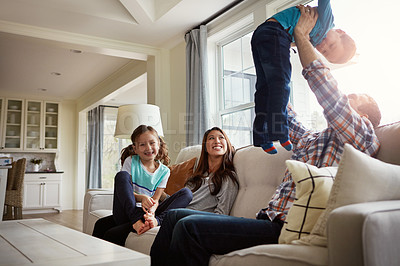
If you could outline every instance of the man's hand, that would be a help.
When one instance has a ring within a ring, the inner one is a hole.
[[[315,25],[317,20],[318,16],[317,10],[308,6],[304,7],[305,6],[297,6],[301,13],[301,15],[296,26],[294,30],[294,37],[296,45],[298,49],[300,60],[303,68],[307,67],[310,63],[319,58],[318,57],[314,49],[314,48],[309,40],[309,34]]]
[[[309,6],[298,5],[297,7],[300,11],[301,15],[294,30],[294,34],[300,35],[298,34],[300,34],[308,38],[309,40],[309,35],[312,30],[314,27],[318,18],[318,14],[317,9],[315,6],[314,8]]]

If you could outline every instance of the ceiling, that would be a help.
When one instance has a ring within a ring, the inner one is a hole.
[[[236,1],[232,0],[45,0],[0,0],[0,95],[22,95],[26,97],[43,95],[60,100],[76,100],[98,84],[129,63],[146,60],[146,55],[140,53],[128,53],[114,49],[101,49],[86,44],[84,40],[122,47],[132,45],[143,49],[160,48],[170,48],[182,41],[186,32],[200,23]],[[124,96],[131,91],[125,89],[124,92],[110,99],[110,104],[118,105],[126,103],[126,99],[133,98]],[[146,91],[146,81],[135,84],[135,90]]]

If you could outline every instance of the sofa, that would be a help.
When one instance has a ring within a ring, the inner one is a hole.
[[[400,197],[396,195],[384,195],[384,197],[356,201],[336,208],[327,216],[327,227],[326,232],[327,246],[320,246],[307,243],[262,245],[236,251],[223,255],[213,255],[210,260],[210,265],[346,265],[397,265],[400,261],[400,248],[396,243],[400,237],[400,230],[398,224],[400,220]],[[254,218],[256,214],[261,208],[265,207],[283,178],[286,167],[285,161],[290,159],[291,153],[277,145],[278,154],[270,155],[257,148],[250,146],[237,150],[234,160],[234,164],[239,180],[240,186],[238,194],[231,211],[230,215],[239,217]],[[356,156],[356,160],[365,161],[367,166],[379,163],[382,169],[394,168],[394,172],[389,178],[390,182],[400,180],[400,156],[400,122],[378,127],[376,133],[381,143],[381,147],[375,159]],[[91,235],[96,220],[110,214],[112,209],[113,192],[106,190],[88,190],[84,198],[83,232]],[[131,232],[125,243],[126,247],[149,255],[152,242],[160,227],[155,227],[141,236]],[[199,156],[201,145],[183,148],[176,159],[177,164]],[[374,179],[365,185],[374,186]],[[379,174],[373,173],[372,178],[379,178]],[[352,156],[343,156],[342,160],[346,160]],[[365,160],[374,160],[373,164]],[[383,194],[378,191],[374,195]],[[364,169],[369,173],[374,171]]]

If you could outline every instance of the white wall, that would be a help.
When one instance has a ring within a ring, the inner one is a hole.
[[[163,121],[168,121],[167,125],[164,129],[166,134],[166,138],[172,163],[174,163],[177,156],[181,148],[186,147],[186,137],[185,122],[184,122],[186,111],[186,53],[185,55],[186,47],[186,43],[183,41],[170,50],[170,91],[171,107],[169,113],[163,115]]]
[[[76,123],[76,104],[73,102],[65,102],[60,103],[61,110],[60,111],[60,122],[59,127],[60,139],[60,143],[57,161],[56,169],[64,171],[62,183],[62,193],[61,204],[63,209],[73,209],[75,201],[76,164],[76,145],[70,145],[75,144],[77,140],[76,135],[77,128]]]

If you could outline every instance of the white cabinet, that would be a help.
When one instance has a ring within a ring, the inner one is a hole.
[[[23,112],[24,108],[24,100],[20,99],[13,99],[7,98],[3,101],[5,106],[2,109],[4,113],[1,117],[1,124],[2,134],[0,149],[3,150],[13,150],[17,151],[22,150],[23,146],[23,140],[24,114]]]
[[[41,150],[45,150],[47,151],[52,150],[56,151],[58,147],[58,130],[59,108],[59,104],[54,102],[38,101],[30,100],[26,100],[25,115],[26,119],[24,134],[24,150],[31,150],[36,151]]]
[[[31,209],[54,209],[61,210],[61,193],[62,173],[36,173],[32,174],[25,174],[24,181],[24,193],[23,208],[24,210]]]
[[[9,152],[20,151],[37,151],[56,152],[58,149],[59,133],[58,127],[59,123],[59,103],[55,102],[5,98],[0,98],[0,150]]]

